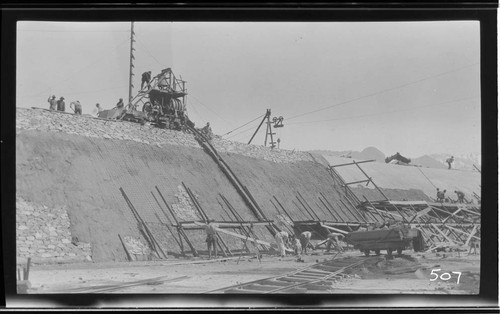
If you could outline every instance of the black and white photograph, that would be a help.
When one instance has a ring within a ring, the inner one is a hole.
[[[490,231],[481,228],[482,145],[481,24],[478,20],[372,21],[129,21],[79,21],[23,20],[16,23],[15,72],[15,209],[16,287],[18,295],[180,294],[222,295],[307,294],[336,295],[479,295],[481,279],[481,235]]]

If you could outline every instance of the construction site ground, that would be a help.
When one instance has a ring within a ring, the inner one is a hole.
[[[194,293],[199,294],[243,283],[277,276],[333,258],[346,261],[364,255],[358,251],[347,251],[341,254],[327,253],[322,250],[316,250],[306,255],[302,255],[302,261],[297,261],[297,256],[289,255],[283,258],[263,254],[260,264],[256,255],[243,255],[238,263],[239,256],[208,261],[207,256],[186,259],[176,258],[165,261],[108,262],[98,263],[32,265],[29,277],[31,287],[27,292],[33,294],[86,293],[134,293],[141,294],[170,293],[179,294]],[[347,272],[346,278],[334,283],[327,293],[354,294],[477,294],[479,290],[480,255],[469,255],[465,252],[418,253],[406,250],[401,257],[396,255],[393,259],[386,259],[384,254],[360,267]],[[452,274],[448,281],[439,279],[431,281],[434,276],[430,274],[433,269],[441,269],[437,272],[440,276],[445,272]],[[451,272],[461,272],[460,281],[457,285],[457,275]]]

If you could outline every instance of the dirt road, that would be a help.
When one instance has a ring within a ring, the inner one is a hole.
[[[282,258],[271,256],[264,256],[260,263],[255,256],[245,256],[238,262],[238,257],[230,259],[221,259],[209,262],[201,258],[193,260],[174,259],[170,261],[71,264],[63,265],[34,265],[30,273],[30,281],[33,287],[27,292],[36,294],[44,293],[202,293],[246,282],[272,277],[299,269],[335,256],[316,252],[312,255],[301,256],[305,262],[297,262],[297,257],[289,256]],[[380,259],[377,263],[369,263],[349,274],[347,278],[333,285],[330,293],[340,293],[443,294],[477,294],[479,290],[479,255],[469,255],[462,252],[458,258],[458,252],[420,254],[408,251],[406,257],[397,257],[391,260]],[[355,256],[361,256],[361,252],[351,251],[335,257],[340,260]],[[451,272],[462,272],[458,281],[458,275]],[[432,275],[433,270],[438,275]],[[450,279],[445,273],[450,273]]]

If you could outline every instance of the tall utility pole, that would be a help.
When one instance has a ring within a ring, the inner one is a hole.
[[[133,54],[133,51],[135,51],[135,47],[134,49],[133,44],[135,42],[134,35],[135,35],[134,30],[134,22],[131,22],[131,26],[130,45],[130,53],[129,82],[129,97],[128,104],[129,108],[131,106],[132,98],[132,91],[133,85],[132,81],[133,73],[133,67],[134,69],[133,61],[135,58]]]

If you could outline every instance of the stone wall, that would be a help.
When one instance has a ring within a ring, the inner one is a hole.
[[[193,203],[190,198],[188,193],[181,184],[177,187],[178,191],[175,195],[177,202],[172,205],[172,209],[176,215],[179,220],[183,221],[187,221],[202,220],[203,218],[199,216],[198,212],[197,212]],[[194,194],[198,199],[198,195]]]
[[[131,259],[135,261],[151,260],[154,259],[153,255],[151,250],[147,244],[143,243],[140,238],[131,236],[123,236],[123,240]]]
[[[19,262],[31,257],[34,263],[41,262],[72,262],[92,261],[91,247],[89,243],[79,242],[77,238],[72,237],[70,230],[70,221],[67,213],[67,209],[63,206],[54,208],[50,208],[46,206],[25,201],[25,200],[17,196],[16,203],[17,208],[16,215],[16,237],[17,255]]]

